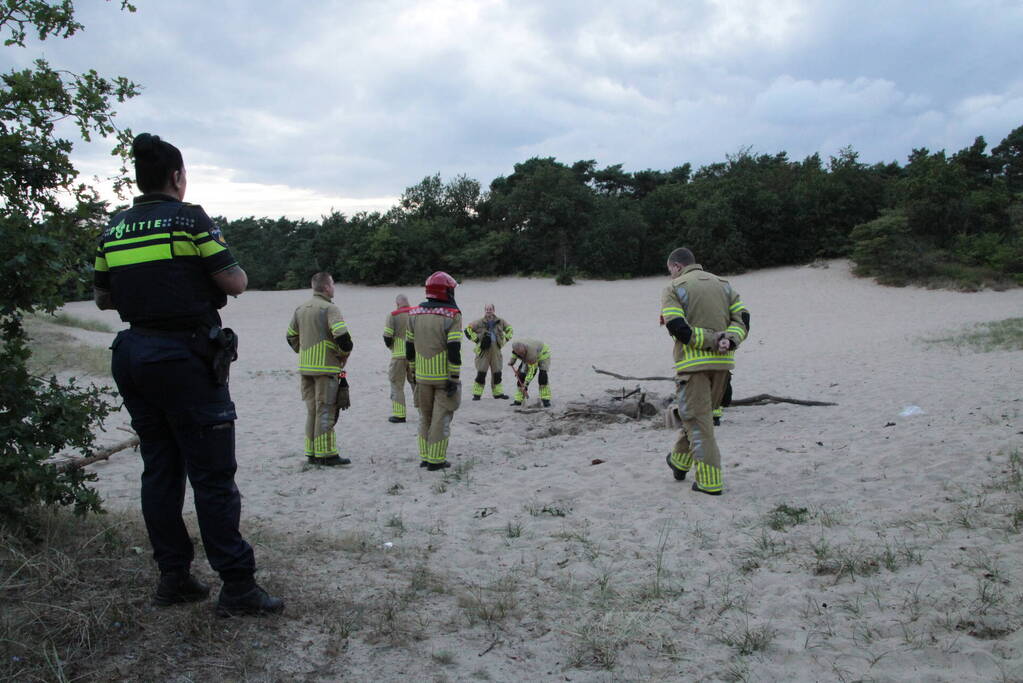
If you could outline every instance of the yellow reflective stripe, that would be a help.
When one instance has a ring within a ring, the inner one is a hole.
[[[392,357],[399,358],[404,358],[406,354],[406,343],[403,339],[399,338],[395,338],[392,345]]]
[[[745,305],[740,301],[738,301],[730,306],[730,312],[737,312],[746,309]]]
[[[675,362],[675,367],[676,371],[680,371],[703,366],[711,366],[718,367],[722,369],[729,369],[734,367],[734,358],[718,355],[711,355],[707,355],[689,359],[685,359]]]
[[[159,244],[109,252],[107,254],[108,267],[112,268],[170,259],[172,258],[171,247],[169,243]]]
[[[538,355],[538,361],[543,360],[548,360],[551,356],[551,352],[549,347],[547,344],[543,344],[540,351]]]
[[[549,384],[545,385],[540,385],[540,398],[550,400],[552,396],[551,390]]]
[[[107,262],[105,258],[102,254],[97,254],[94,265],[94,270],[100,272],[108,272],[109,268]]]
[[[513,329],[511,325],[505,327],[505,332],[504,336],[505,342],[511,341],[513,334]]]
[[[324,457],[338,454],[336,439],[336,435],[332,427],[330,430],[315,438],[313,442],[314,457]]]
[[[470,325],[470,327],[465,328],[465,332],[468,337],[471,341],[476,342],[479,338],[477,334],[474,329]],[[449,338],[451,336],[449,332]]]
[[[339,321],[341,322],[336,323],[331,326],[331,331],[334,336],[341,336],[341,332],[347,331],[347,324],[343,321]]]
[[[287,329],[287,336],[295,336],[299,333],[295,330],[289,325]]]
[[[337,345],[330,341],[324,340],[314,346],[307,349],[301,349],[299,356],[299,367],[300,371],[322,372],[340,372],[341,368],[337,365],[328,365],[326,362],[327,350],[337,351]]]
[[[698,461],[696,463],[696,482],[699,488],[706,491],[715,492],[721,491],[723,487],[721,473],[720,469]]]
[[[682,308],[676,307],[666,307],[662,308],[661,315],[666,317],[673,316],[679,316],[684,317],[684,312]]]
[[[415,371],[416,380],[444,380],[448,379],[448,365],[445,350],[430,358],[426,358],[417,352],[416,356]]]
[[[689,343],[692,346],[698,348],[702,348],[704,341],[704,329],[699,327],[692,327],[692,336]]]
[[[537,373],[538,369],[538,364],[531,364],[527,366],[527,372],[523,382],[528,385]]]
[[[434,443],[424,443],[420,445],[420,454],[421,458],[429,463],[437,463],[444,462],[446,458],[446,453],[448,445],[448,438],[446,438]]]
[[[692,453],[684,453],[671,452],[671,463],[678,469],[684,471],[689,471],[693,464],[693,458]]]
[[[194,243],[190,241],[173,240],[172,247],[174,255],[179,256],[200,256],[200,251]]]
[[[206,258],[224,251],[227,249],[211,237],[208,232],[203,232],[189,238],[194,240],[202,257]],[[208,241],[200,241],[204,237],[209,237]]]
[[[726,331],[734,333],[739,336],[740,340],[745,338],[746,334],[745,330],[743,327],[736,325],[730,325]]]
[[[394,336],[394,330],[392,327],[386,326],[383,331],[384,336]]]
[[[152,234],[131,238],[127,238],[116,240],[112,240],[104,243],[104,249],[108,249],[111,247],[116,247],[143,242],[158,240],[167,240],[171,238],[171,233],[154,233]]]
[[[447,333],[447,342],[459,342],[461,337],[461,333],[457,330],[453,330]]]

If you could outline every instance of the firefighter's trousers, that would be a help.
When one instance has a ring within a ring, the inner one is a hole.
[[[473,396],[482,396],[485,387],[487,371],[491,374],[492,395],[497,396],[503,395],[502,377],[503,355],[500,347],[492,345],[475,356],[475,363],[476,375],[473,387]]]
[[[307,410],[305,430],[305,446],[304,451],[307,456],[326,457],[339,454],[334,428],[338,418],[337,401],[338,379],[333,375],[322,375],[320,376],[301,376],[301,394]]]
[[[713,406],[719,405],[724,392],[728,375],[728,371],[705,371],[677,375],[676,379],[678,411],[684,427],[674,445],[671,454],[672,464],[681,471],[688,471],[696,466],[696,484],[700,489],[711,492],[719,492],[723,489],[721,473],[720,454],[715,438],[712,414]]]
[[[460,407],[461,395],[461,386],[452,397],[446,394],[444,385],[417,383],[415,390],[420,418],[417,440],[418,452],[421,459],[428,463],[440,463],[445,461],[449,438],[451,422],[455,412]]]
[[[415,399],[414,387],[409,380],[407,376],[408,362],[404,357],[392,357],[389,365],[388,374],[390,385],[390,398],[392,405],[392,415],[396,417],[405,418],[406,414],[405,384],[408,383],[413,388],[413,396]]]

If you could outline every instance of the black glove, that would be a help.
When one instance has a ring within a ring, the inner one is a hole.
[[[340,377],[338,381],[337,408],[343,411],[351,407],[350,398],[349,386],[346,377]]]
[[[481,350],[486,350],[490,348],[492,341],[490,334],[485,334],[480,342],[480,346]]]
[[[451,379],[447,379],[445,385],[445,392],[448,397],[452,397],[456,394],[460,387],[460,383],[458,381]]]

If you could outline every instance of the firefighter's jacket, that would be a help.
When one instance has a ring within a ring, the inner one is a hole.
[[[449,380],[458,381],[460,375],[461,313],[457,307],[443,302],[429,300],[410,309],[406,337],[406,356],[413,365],[417,384],[436,385],[444,385]]]
[[[348,329],[339,309],[324,294],[317,292],[311,298],[296,309],[288,328],[286,336],[288,342],[299,354],[299,373],[305,376],[328,375],[338,375],[345,366],[349,353],[341,350],[336,340],[348,334]]]
[[[526,365],[526,372],[523,382],[528,385],[537,373],[539,369],[547,369],[551,356],[551,351],[548,345],[539,340],[529,339],[521,339],[516,342],[525,345],[526,349],[524,355],[515,354],[515,357],[523,361]]]
[[[706,271],[697,263],[686,267],[661,294],[661,316],[666,324],[681,318],[691,330],[691,335],[686,344],[674,337],[674,365],[676,373],[684,373],[714,370],[731,370],[734,366],[734,349],[722,353],[716,349],[717,333],[724,332],[736,347],[746,338],[748,331],[742,317],[742,312],[747,310],[737,293],[726,280]]]
[[[405,348],[409,317],[408,313],[412,307],[406,306],[397,309],[388,314],[384,324],[383,336],[385,340],[390,340],[390,346],[392,353],[392,358],[405,360],[406,352]]]
[[[502,318],[497,317],[492,321],[487,321],[485,317],[472,322],[464,331],[466,337],[476,345],[475,352],[477,356],[481,355],[485,352],[480,345],[486,335],[492,339],[489,348],[500,349],[513,337],[513,327]]]

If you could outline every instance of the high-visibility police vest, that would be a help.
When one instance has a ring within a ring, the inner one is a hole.
[[[140,326],[171,330],[189,330],[204,324],[220,324],[218,310],[226,304],[226,295],[214,283],[211,275],[238,265],[221,235],[201,206],[184,203],[165,194],[151,193],[136,198],[132,207],[113,216],[99,239],[95,259],[94,286],[110,292],[113,305],[118,311],[122,320]]]

